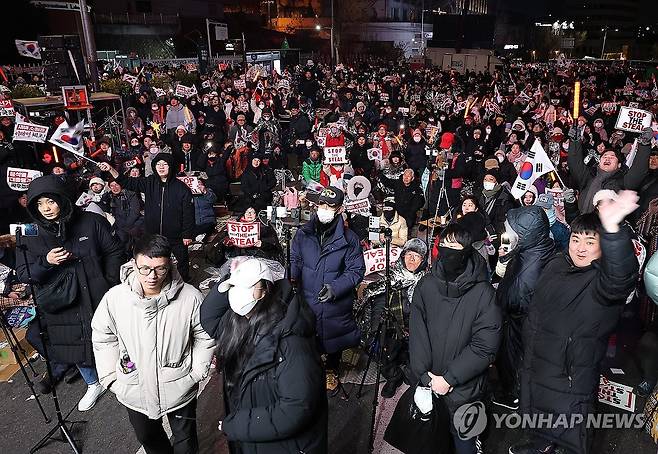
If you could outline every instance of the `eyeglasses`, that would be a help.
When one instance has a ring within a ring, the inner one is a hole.
[[[144,276],[149,276],[153,270],[154,271],[155,271],[156,276],[161,276],[165,275],[168,271],[170,267],[164,266],[151,267],[144,265],[137,268],[139,273]]]

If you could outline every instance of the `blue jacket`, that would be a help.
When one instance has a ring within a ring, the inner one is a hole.
[[[298,282],[302,297],[315,313],[316,319],[316,331],[322,350],[328,353],[333,353],[358,344],[360,333],[352,314],[357,285],[362,281],[365,271],[363,253],[357,234],[345,228],[342,219],[338,220],[334,233],[326,239],[322,248],[316,233],[317,216],[313,216],[311,220],[298,230],[291,244],[291,278]],[[334,300],[320,305],[316,297],[324,284],[329,284],[336,296]]]
[[[216,223],[216,218],[213,205],[217,198],[213,191],[208,187],[206,194],[193,195],[193,199],[195,210],[195,215],[196,225],[200,225],[212,223]]]

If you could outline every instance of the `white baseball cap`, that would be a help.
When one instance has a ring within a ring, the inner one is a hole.
[[[218,287],[218,291],[221,293],[228,291],[228,297],[231,309],[239,315],[243,316],[247,314],[254,308],[258,301],[253,299],[253,288],[259,281],[264,280],[274,282],[274,278],[272,272],[265,262],[255,258],[252,258],[240,263],[228,279],[222,282]]]

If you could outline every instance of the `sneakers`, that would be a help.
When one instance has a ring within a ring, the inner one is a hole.
[[[336,390],[338,386],[338,377],[335,371],[329,370],[327,370],[326,375],[326,390],[332,392]]]
[[[104,394],[105,390],[98,381],[97,383],[88,386],[87,391],[78,404],[78,411],[82,412],[90,410],[95,404],[100,397]]]
[[[633,391],[637,396],[645,398],[649,396],[652,392],[655,385],[655,383],[651,383],[647,380],[645,379],[635,387]]]
[[[506,408],[512,410],[519,410],[519,399],[514,396],[510,394],[504,393],[494,393],[492,399],[492,403],[498,406]]]
[[[552,454],[556,452],[552,444],[549,444],[543,447],[538,447],[537,443],[529,442],[527,443],[520,443],[510,446],[508,453],[511,454]]]

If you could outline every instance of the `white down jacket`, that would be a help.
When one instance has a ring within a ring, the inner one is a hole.
[[[92,338],[97,370],[100,382],[106,389],[110,387],[122,404],[151,418],[156,419],[189,403],[196,395],[199,382],[208,375],[215,344],[202,328],[200,322],[199,310],[203,297],[197,289],[184,282],[172,264],[171,281],[165,284],[159,296],[152,298],[145,298],[131,262],[121,268],[121,282],[106,293],[95,312],[92,322]],[[121,361],[126,354],[136,369],[129,373],[122,372]]]

